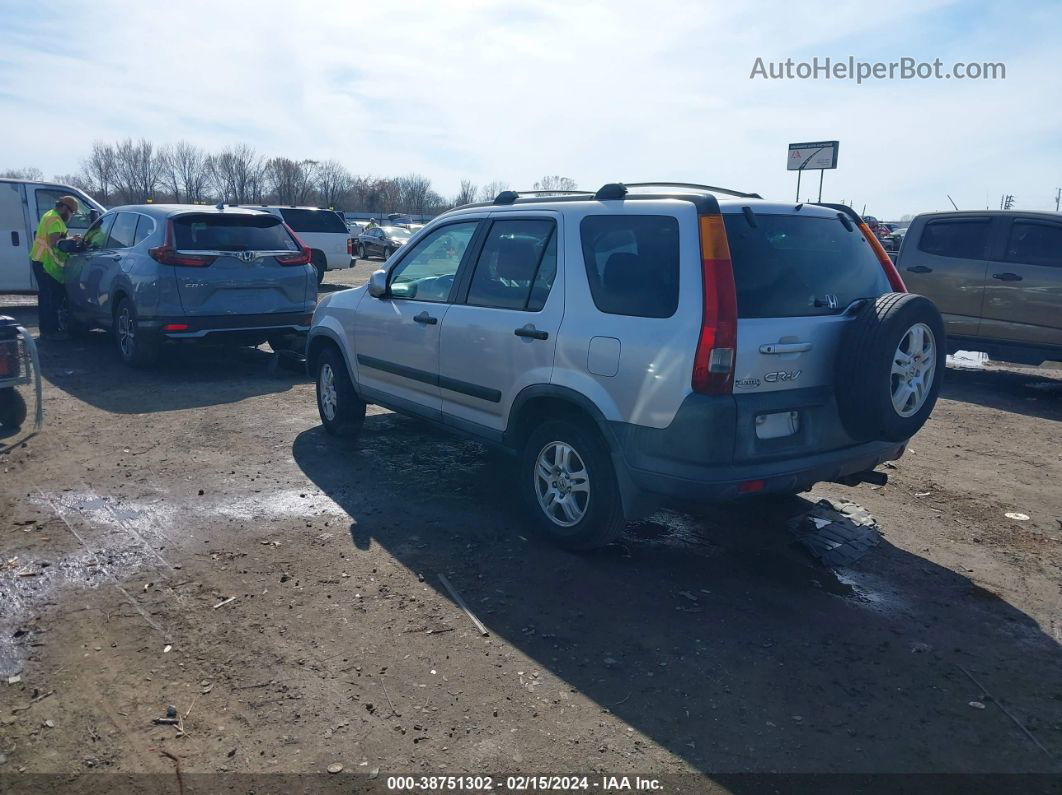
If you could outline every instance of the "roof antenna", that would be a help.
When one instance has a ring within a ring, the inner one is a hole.
[[[947,197],[952,204],[955,210],[959,212],[959,209],[954,201],[950,195],[951,194],[946,194]]]

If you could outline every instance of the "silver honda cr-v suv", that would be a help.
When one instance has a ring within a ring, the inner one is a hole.
[[[337,435],[356,435],[371,402],[505,448],[518,456],[518,487],[533,522],[559,543],[578,550],[601,545],[616,537],[625,520],[643,514],[661,495],[708,500],[804,490],[819,481],[859,482],[881,462],[899,457],[934,406],[944,365],[944,328],[932,302],[907,292],[884,250],[855,213],[846,207],[767,202],[757,196],[701,186],[653,183],[648,185],[608,184],[595,193],[541,196],[503,192],[493,202],[457,208],[428,224],[361,287],[328,295],[317,306],[308,340],[308,361],[316,374],[319,411],[326,430]]]

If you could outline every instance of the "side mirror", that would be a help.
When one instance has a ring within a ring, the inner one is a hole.
[[[101,214],[100,211],[94,208],[90,208],[89,213],[90,224],[96,222],[99,218]]]
[[[81,242],[70,239],[62,239],[57,242],[56,247],[60,251],[67,254],[77,254],[84,251],[84,246]]]
[[[384,298],[387,294],[387,272],[381,269],[372,273],[368,285],[368,291],[370,295],[375,298]]]

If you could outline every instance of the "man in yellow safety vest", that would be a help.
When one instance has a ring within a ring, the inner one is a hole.
[[[34,275],[38,286],[38,319],[41,337],[45,339],[64,339],[65,335],[60,328],[59,315],[65,296],[65,281],[64,266],[67,256],[56,248],[59,241],[67,236],[67,223],[80,207],[78,200],[71,196],[62,196],[57,201],[54,208],[44,213],[38,226],[31,251],[31,258]]]

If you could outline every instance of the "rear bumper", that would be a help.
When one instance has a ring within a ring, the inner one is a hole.
[[[245,315],[201,316],[182,316],[158,318],[139,318],[138,325],[145,330],[155,332],[168,339],[199,339],[207,337],[228,336],[238,336],[256,332],[269,333],[304,333],[308,331],[312,317],[312,312],[273,313]],[[185,327],[169,331],[168,326]]]
[[[718,467],[704,467],[695,472],[687,471],[682,475],[672,472],[652,471],[629,468],[632,479],[640,488],[652,493],[689,500],[724,501],[757,494],[772,493],[794,493],[808,489],[817,483],[835,481],[846,476],[868,471],[886,461],[898,459],[903,453],[906,443],[892,443],[874,442],[834,451],[793,459],[754,464]],[[742,485],[762,480],[762,486],[752,491],[742,491]]]
[[[714,501],[733,499],[751,494],[796,492],[811,488],[816,482],[832,481],[872,469],[903,454],[906,442],[858,442],[848,435],[841,424],[831,389],[811,388],[757,394],[709,396],[690,393],[667,428],[656,429],[622,423],[609,424],[631,479],[636,486],[651,493],[687,499]],[[799,416],[799,430],[782,438],[760,439],[756,430],[757,416],[791,411]]]

